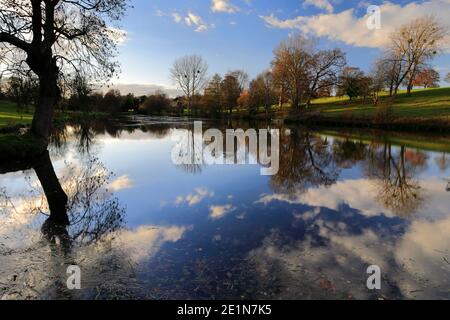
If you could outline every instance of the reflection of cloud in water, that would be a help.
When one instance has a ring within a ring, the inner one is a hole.
[[[2,253],[0,278],[3,288],[0,292],[0,299],[47,298],[60,298],[64,296],[68,298],[79,298],[78,294],[82,295],[97,294],[101,292],[108,298],[114,297],[114,294],[123,294],[126,289],[129,295],[142,295],[145,290],[137,285],[134,279],[139,268],[138,264],[152,258],[165,243],[179,241],[188,227],[180,226],[140,226],[135,230],[119,230],[109,234],[98,241],[87,246],[74,246],[69,255],[56,254],[50,243],[43,241],[38,230],[26,230],[26,237],[34,242]],[[65,289],[66,271],[67,266],[73,264],[78,265],[82,272],[82,290],[78,292],[70,292]],[[18,229],[10,231],[17,233]]]
[[[134,185],[134,181],[129,178],[128,175],[123,175],[119,177],[118,177],[111,182],[108,187],[111,191],[116,192],[124,189],[128,189],[133,187]]]
[[[382,296],[392,298],[447,298],[450,285],[450,253],[448,247],[450,240],[450,218],[434,221],[415,221],[406,230],[405,234],[394,235],[387,225],[381,224],[373,228],[365,227],[356,233],[347,222],[332,219],[319,215],[319,210],[306,212],[307,218],[297,213],[293,219],[309,220],[304,240],[285,242],[283,232],[277,229],[267,236],[260,247],[251,251],[248,257],[257,263],[255,269],[260,278],[259,282],[267,282],[271,278],[278,278],[281,291],[278,298],[346,298],[367,299]],[[378,292],[366,290],[366,268],[373,264],[380,265],[382,273],[382,290]],[[317,243],[317,235],[321,238],[322,245]]]
[[[210,212],[209,217],[214,220],[223,218],[224,216],[233,211],[236,210],[236,207],[235,207],[230,204],[225,204],[227,205],[216,205],[210,206]]]
[[[174,205],[179,206],[185,203],[191,206],[198,204],[206,198],[210,198],[214,196],[214,192],[212,191],[207,190],[209,189],[203,187],[199,187],[194,190],[194,192],[189,194],[185,196],[178,196],[175,200]]]
[[[119,248],[128,254],[133,261],[138,262],[152,257],[165,242],[175,242],[181,239],[185,231],[189,229],[188,227],[170,226],[141,226],[135,230],[123,230],[111,235],[115,239],[114,242],[116,243],[115,247]]]
[[[388,216],[395,216],[395,214],[375,200],[377,193],[377,187],[373,179],[341,180],[330,187],[323,186],[315,188],[310,188],[305,192],[299,192],[292,194],[277,193],[271,194],[264,194],[255,202],[267,205],[273,201],[279,201],[291,204],[303,204],[313,206],[326,207],[337,211],[342,204],[346,204],[351,207],[360,210],[364,215],[369,216],[384,214]],[[450,198],[448,193],[445,189],[445,182],[438,178],[432,177],[421,181],[421,186],[426,197],[426,203],[415,212],[415,217],[426,217],[430,218],[444,217],[449,214],[448,208],[450,208]]]

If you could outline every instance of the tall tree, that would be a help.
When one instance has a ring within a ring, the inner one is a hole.
[[[241,93],[241,87],[238,78],[234,74],[230,72],[230,73],[226,74],[222,82],[222,87],[223,102],[225,106],[229,111],[229,115],[231,116],[233,109],[237,107],[237,101]]]
[[[282,42],[275,51],[275,56],[273,61],[272,61],[273,73],[276,83],[283,87],[290,99],[294,109],[298,109],[303,98],[307,93],[309,89],[308,76],[308,72],[312,59],[314,47],[314,42],[298,34],[287,39]]]
[[[250,87],[250,104],[253,109],[257,109],[262,106],[266,113],[266,118],[268,117],[269,111],[271,107],[276,101],[276,93],[275,95],[273,76],[270,71],[265,71],[257,76],[256,79],[251,82]]]
[[[27,109],[31,105],[35,103],[38,90],[38,86],[36,78],[28,75],[24,75],[18,74],[19,75],[11,76],[8,80],[8,95],[10,99],[12,99],[20,110]]]
[[[390,51],[389,51],[384,54],[384,56],[375,62],[375,72],[389,89],[389,95],[390,97],[397,93],[400,83],[400,79],[404,71],[407,67],[405,61],[400,57],[402,56]]]
[[[338,82],[338,78],[346,64],[346,60],[345,53],[338,49],[331,50],[326,50],[320,51],[314,54],[309,65],[309,77],[308,81],[309,85],[308,94],[306,98],[306,105],[308,106],[312,98],[316,96],[318,92],[335,86]]]
[[[248,86],[249,82],[249,75],[243,70],[233,70],[235,71],[231,71],[228,73],[232,75],[237,79],[241,91],[245,90]]]
[[[48,140],[53,117],[54,108],[60,95],[59,81],[67,75],[81,70],[94,74],[101,79],[109,78],[116,72],[117,63],[112,60],[116,53],[116,43],[124,35],[117,31],[116,24],[124,14],[128,0],[2,0],[0,7],[0,63],[11,69],[26,68],[31,70],[39,78],[39,95],[31,129],[34,134]]]
[[[401,73],[396,84],[395,91],[397,91],[400,85],[406,80],[407,93],[411,93],[414,79],[417,73],[424,64],[438,54],[441,50],[441,45],[448,32],[437,19],[432,16],[425,16],[414,20],[409,23],[402,26],[395,32],[391,36],[391,42],[389,49],[392,53],[391,55],[400,62],[405,63],[405,67]]]
[[[192,55],[190,56],[185,56],[175,61],[171,71],[171,75],[172,81],[177,84],[186,96],[188,103],[188,109],[191,113],[193,105],[193,100],[196,94],[200,93],[207,83],[207,77],[208,65],[203,59],[203,58],[197,55]]]
[[[363,94],[362,86],[361,85],[364,79],[364,75],[363,71],[358,68],[354,67],[346,67],[342,72],[339,79],[338,95],[347,95],[351,100]]]
[[[222,92],[222,78],[219,74],[215,74],[211,79],[205,89],[204,96],[205,101],[207,109],[211,112],[217,114],[221,113],[223,104],[222,99],[223,101]]]

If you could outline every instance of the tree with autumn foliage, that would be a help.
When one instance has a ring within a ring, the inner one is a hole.
[[[439,87],[440,77],[439,73],[435,70],[431,68],[427,68],[417,73],[412,84],[414,85],[412,86],[419,86],[425,88],[435,88]]]

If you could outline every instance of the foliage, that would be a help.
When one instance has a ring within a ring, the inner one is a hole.
[[[171,105],[171,101],[167,96],[167,95],[161,92],[156,93],[156,94],[146,97],[142,104],[139,106],[138,110],[140,113],[152,115],[160,115],[166,112],[170,109]]]

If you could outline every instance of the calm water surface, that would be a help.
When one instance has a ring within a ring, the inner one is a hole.
[[[280,169],[276,176],[261,176],[259,165],[199,166],[175,166],[171,160],[171,151],[175,143],[172,137],[175,128],[192,129],[192,121],[175,119],[134,118],[105,126],[99,122],[68,126],[56,132],[49,150],[49,155],[32,164],[7,164],[0,171],[0,299],[58,298],[105,299],[119,298],[154,299],[418,299],[428,298],[450,299],[450,184],[450,144],[433,137],[406,137],[402,134],[382,135],[378,133],[361,136],[338,132],[309,132],[304,128],[261,124],[256,127],[280,128]],[[47,198],[53,210],[58,210],[58,181],[69,197],[67,210],[70,222],[67,228],[49,227]],[[367,266],[379,265],[382,272],[382,290],[372,292],[366,288]],[[81,267],[82,290],[68,290],[66,268],[73,263]],[[226,128],[225,124],[207,123],[204,127]],[[245,129],[254,124],[232,124]]]

